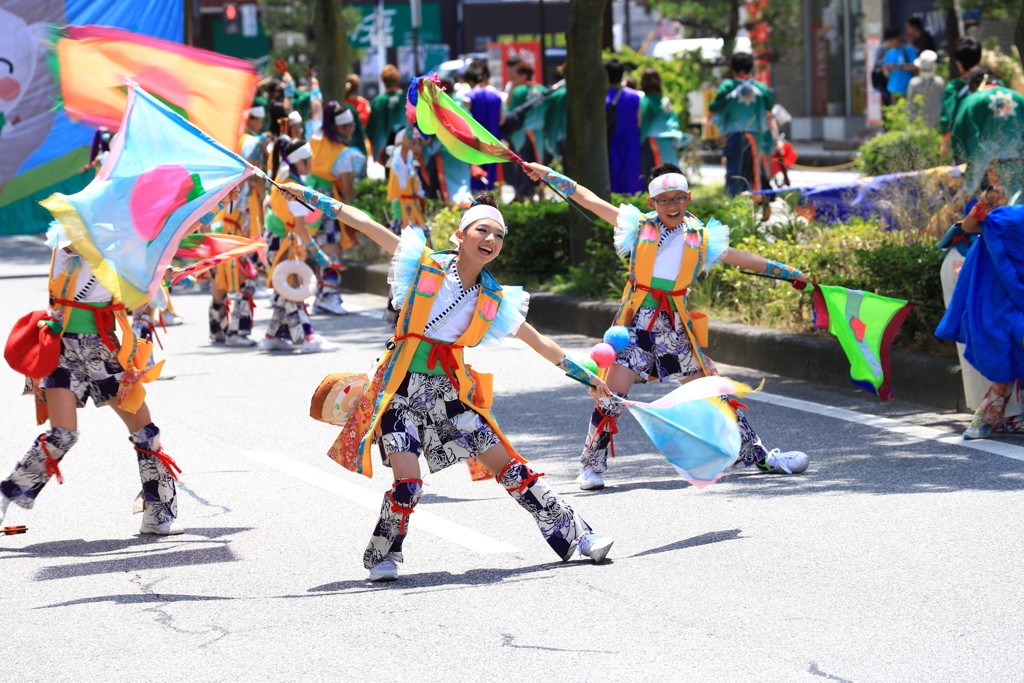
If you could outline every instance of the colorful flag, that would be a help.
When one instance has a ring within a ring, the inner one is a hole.
[[[692,380],[653,403],[621,400],[679,475],[699,489],[716,482],[728,467],[738,460],[741,447],[741,439],[736,412],[723,397],[729,395],[741,397],[752,391],[751,387],[720,376],[709,376]]]
[[[123,79],[130,78],[146,91],[211,137],[236,152],[246,123],[245,112],[251,105],[257,82],[257,76],[251,64],[243,60],[118,29],[98,26],[68,26],[58,30],[53,39],[54,58],[50,62],[61,89],[63,106],[71,116],[94,125],[103,125],[115,129],[120,124],[128,96]]]
[[[127,106],[108,158],[94,180],[83,191],[71,196],[56,194],[41,202],[64,228],[76,251],[88,261],[97,279],[129,309],[144,305],[154,297],[184,235],[200,217],[215,207],[222,197],[253,171],[250,165],[132,83],[128,88]]]
[[[425,136],[435,135],[454,157],[470,164],[481,165],[513,161],[523,165],[524,161],[497,139],[470,115],[462,109],[444,92],[437,74],[431,73],[425,76],[413,79],[408,92],[407,118],[420,129]]]
[[[816,327],[827,330],[837,337],[851,365],[851,378],[853,383],[873,393],[883,400],[888,400],[893,394],[890,369],[890,346],[900,327],[915,304],[904,300],[886,297],[863,291],[812,283],[805,286],[814,294],[814,318]]]
[[[212,233],[196,233],[183,238],[175,254],[175,258],[186,260],[196,260],[192,264],[179,268],[172,268],[171,284],[177,284],[189,276],[197,275],[233,259],[256,252],[266,266],[266,242],[261,238],[246,238],[241,236]]]

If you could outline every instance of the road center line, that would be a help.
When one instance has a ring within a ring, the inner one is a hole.
[[[353,502],[375,512],[379,511],[382,503],[382,494],[349,482],[316,468],[277,453],[257,451],[235,451],[238,455],[267,466]],[[483,555],[523,551],[517,547],[491,538],[426,511],[418,509],[411,521],[416,528]]]
[[[987,440],[964,440],[961,434],[952,433],[879,416],[840,408],[765,392],[748,393],[743,400],[752,400],[843,420],[913,437],[918,439],[935,441],[949,445],[981,451],[1017,460],[1024,461],[1024,447]]]

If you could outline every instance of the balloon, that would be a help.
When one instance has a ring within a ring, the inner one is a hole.
[[[614,363],[616,355],[615,349],[607,343],[602,342],[595,345],[590,354],[590,356],[597,364],[599,368],[608,368]]]
[[[630,337],[628,328],[621,326],[612,326],[604,333],[603,341],[610,346],[617,352],[624,351],[630,342]]]

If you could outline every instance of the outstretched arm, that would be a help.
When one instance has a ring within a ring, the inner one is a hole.
[[[368,214],[354,207],[344,204],[304,186],[294,183],[288,183],[279,187],[283,190],[297,199],[305,202],[324,212],[328,216],[339,220],[356,230],[364,234],[390,253],[394,253],[400,242],[400,237],[387,228],[373,220]]]
[[[794,280],[806,283],[810,281],[797,269],[788,265],[768,260],[762,256],[738,250],[730,247],[725,252],[721,258],[721,262],[732,265],[754,272],[762,272],[766,274],[788,280]]]
[[[602,199],[590,190],[545,166],[537,163],[526,163],[529,168],[528,175],[535,181],[541,181],[546,180],[551,183],[566,196],[570,196],[578,203],[614,226],[617,222],[619,210],[608,202]]]
[[[523,341],[547,360],[563,369],[568,369],[566,365],[567,355],[561,347],[551,339],[540,333],[528,323],[523,323],[517,332],[516,337]],[[591,375],[589,380],[591,386],[588,390],[595,399],[601,396],[610,396],[610,391],[605,383],[599,377]]]

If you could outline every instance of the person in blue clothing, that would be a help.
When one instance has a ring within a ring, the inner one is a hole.
[[[615,58],[605,62],[605,69],[608,75],[609,87],[605,102],[608,132],[611,192],[617,193],[634,194],[644,191],[644,183],[641,171],[640,156],[641,93],[622,84],[624,69],[624,65]]]
[[[461,104],[482,125],[496,138],[500,139],[501,135],[500,127],[504,120],[503,102],[500,91],[488,84],[490,74],[485,64],[477,62],[470,65],[466,71],[466,80],[472,86],[463,96]],[[487,184],[474,177],[472,181],[472,189],[475,191],[494,188],[498,179],[498,164],[487,164],[482,167],[487,174]]]
[[[913,64],[919,55],[915,47],[904,42],[897,29],[886,30],[885,36],[887,36],[885,43],[888,48],[885,54],[883,65],[883,73],[888,77],[887,90],[893,102],[906,96],[908,86],[911,78],[919,72],[919,68]]]

